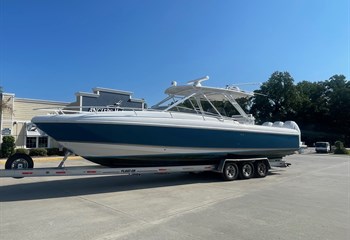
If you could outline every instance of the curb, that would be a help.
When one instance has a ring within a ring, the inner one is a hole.
[[[32,158],[34,162],[41,162],[58,161],[62,161],[62,160],[64,156],[55,156],[53,157],[49,156],[51,157],[45,156],[47,157],[34,157]],[[83,158],[79,156],[71,156],[66,160],[82,160]],[[4,163],[8,160],[6,159],[0,159],[0,164],[6,164]]]

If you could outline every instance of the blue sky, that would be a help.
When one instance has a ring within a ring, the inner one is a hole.
[[[266,81],[274,71],[288,71],[297,82],[302,80],[317,81],[325,80],[335,74],[345,74],[349,80],[350,5],[348,0],[292,0],[288,1],[276,0],[140,0],[50,0],[0,0],[1,5],[0,40],[0,84],[6,92],[15,93],[17,97],[63,101],[75,101],[74,93],[78,91],[90,92],[92,87],[104,87],[134,92],[134,98],[145,98],[149,104],[155,103],[164,96],[164,91],[174,79],[181,83],[209,74],[210,79],[206,84],[212,86]],[[259,89],[259,85],[240,87],[249,90]]]

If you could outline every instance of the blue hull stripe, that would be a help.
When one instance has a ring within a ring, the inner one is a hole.
[[[103,124],[81,123],[35,123],[39,128],[58,141],[71,142],[109,143],[118,144],[133,144],[155,146],[187,147],[210,148],[292,148],[299,149],[299,135],[288,135],[268,133],[220,130],[214,129],[202,129],[171,127],[151,126],[129,125]]]

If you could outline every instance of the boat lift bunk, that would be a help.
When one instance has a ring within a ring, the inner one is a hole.
[[[265,177],[271,167],[285,167],[291,165],[280,159],[271,162],[266,158],[234,159],[222,159],[219,164],[207,165],[177,166],[151,167],[137,167],[115,168],[101,166],[71,167],[65,167],[64,163],[72,153],[67,152],[62,160],[56,168],[34,168],[34,163],[31,157],[26,154],[15,154],[9,157],[5,164],[5,169],[0,171],[0,177],[11,177],[15,178],[32,177],[55,176],[76,176],[99,175],[137,175],[154,173],[153,174],[196,172],[216,172],[221,174],[224,180],[229,181],[235,180],[239,177],[244,179],[248,179],[254,177]]]

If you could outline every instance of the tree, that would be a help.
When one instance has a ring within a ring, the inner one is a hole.
[[[306,125],[315,124],[315,119],[319,119],[317,122],[323,121],[327,121],[329,114],[329,108],[327,100],[325,96],[326,87],[323,82],[314,82],[302,81],[297,84],[296,88],[298,92],[300,99],[300,106],[297,110],[297,115],[296,117],[299,124]]]
[[[302,140],[310,144],[320,140],[334,142],[339,139],[345,142],[346,146],[350,144],[350,83],[344,75],[334,75],[325,81],[315,82],[303,81],[294,86],[294,81],[288,72],[274,72],[268,80],[263,84],[259,90],[255,91],[256,94],[251,101],[251,107],[250,111],[256,118],[258,122],[272,121],[281,120],[279,121],[293,120],[297,122],[302,131]]]
[[[343,75],[335,75],[328,79],[330,80],[325,81],[326,91],[326,97],[328,102],[329,108],[329,119],[328,124],[332,127],[332,131],[337,132],[335,133],[339,134],[339,139],[343,141],[348,144],[350,143],[350,82],[345,79],[347,78]]]
[[[334,126],[350,128],[350,82],[346,80],[345,75],[333,75],[329,80],[325,81],[326,91],[326,95],[330,109],[331,123]]]
[[[296,115],[296,111],[300,102],[299,98],[298,93],[294,84],[294,80],[288,72],[280,72],[276,71],[270,77],[267,82],[263,83],[259,90],[255,91],[256,95],[252,100],[253,102],[251,109],[251,113],[253,113],[257,119],[258,122],[270,121],[274,121],[279,120],[284,121],[292,119]]]
[[[4,141],[1,144],[1,156],[4,157],[8,157],[15,153],[15,138],[12,136],[4,136],[2,140]]]
[[[5,101],[4,100],[2,96],[3,96],[2,93],[3,93],[3,89],[0,85],[0,97],[1,95],[0,102],[0,113],[2,113],[2,112],[7,110],[8,111],[12,114],[13,114],[13,109],[11,105],[9,105],[10,100],[11,102],[11,97],[9,98]]]

